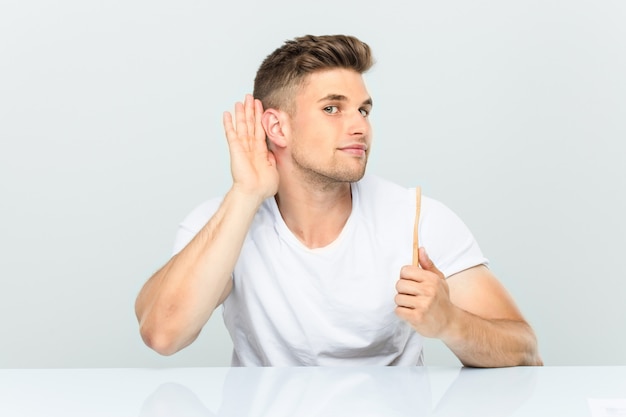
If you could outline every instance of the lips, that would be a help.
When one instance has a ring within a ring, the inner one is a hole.
[[[359,143],[357,144],[350,144],[339,148],[339,150],[343,151],[347,153],[359,156],[361,156],[365,155],[367,148],[368,147],[364,144]]]

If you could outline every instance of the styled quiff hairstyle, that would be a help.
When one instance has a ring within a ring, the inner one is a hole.
[[[362,74],[371,68],[374,62],[370,47],[355,37],[344,35],[327,35],[321,36],[305,35],[285,42],[282,46],[266,57],[259,68],[255,77],[253,95],[263,103],[264,108],[273,108],[283,110],[292,115],[295,111],[293,100],[298,88],[302,86],[307,76],[312,73],[322,70],[338,68],[350,69]]]

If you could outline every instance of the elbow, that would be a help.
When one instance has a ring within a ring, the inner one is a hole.
[[[533,332],[532,340],[524,351],[519,352],[518,358],[516,362],[513,366],[544,366],[543,361],[539,353],[537,342]]]
[[[517,353],[511,356],[513,363],[506,366],[543,366],[543,361],[539,353],[538,342],[537,337],[534,331],[528,323],[523,322],[523,328],[526,332],[520,332],[520,338],[517,344]]]
[[[524,362],[526,362],[521,365],[528,366],[542,366],[544,365],[543,361],[539,352],[539,346],[537,337],[533,329],[528,325],[528,327],[530,334],[530,340],[529,344],[528,353]]]
[[[178,347],[178,340],[176,332],[171,329],[168,325],[168,321],[164,319],[162,315],[156,313],[154,308],[149,309],[141,305],[138,298],[135,308],[136,315],[139,323],[139,333],[145,345],[161,355],[166,356],[170,356],[179,351],[182,347]]]
[[[543,366],[544,364],[542,359],[538,351],[536,344],[525,352],[521,354],[518,363],[514,364],[514,366]]]
[[[530,352],[520,353],[517,358],[511,358],[511,360],[504,363],[497,367],[506,367],[529,366],[543,366],[543,362],[539,355],[535,353]]]
[[[165,325],[151,324],[144,322],[140,324],[140,335],[145,344],[150,348],[161,355],[166,356],[170,356],[178,352],[193,342],[198,336],[201,331],[193,332],[186,331],[180,328],[169,328]]]
[[[179,351],[179,349],[173,337],[166,332],[157,330],[152,328],[147,328],[147,326],[140,326],[140,335],[145,344],[150,348],[161,355],[166,356],[170,356]]]
[[[523,366],[543,366],[544,364],[542,359],[537,351],[535,351],[531,354],[530,354],[524,363],[520,364]]]
[[[145,344],[150,348],[161,355],[166,356],[171,356],[184,348],[190,344],[196,339],[200,332],[201,328],[196,327],[195,322],[189,318],[185,312],[181,312],[175,303],[155,305],[157,303],[153,303],[148,307],[143,307],[138,303],[136,307],[136,314],[138,319],[140,336]]]

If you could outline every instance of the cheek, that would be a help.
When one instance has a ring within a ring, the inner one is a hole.
[[[326,147],[330,142],[330,132],[322,126],[311,123],[307,126],[299,130],[299,132],[294,134],[294,144],[301,148],[306,147],[312,151],[320,150]]]
[[[292,142],[294,149],[299,149],[301,153],[308,152],[319,154],[325,153],[327,157],[334,152],[333,151],[337,145],[338,136],[341,129],[337,121],[329,120],[325,118],[314,117],[300,118],[294,121],[291,126]]]

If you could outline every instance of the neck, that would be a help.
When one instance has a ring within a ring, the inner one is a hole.
[[[326,246],[334,241],[340,234],[352,211],[352,199],[350,183],[338,183],[332,186],[327,186],[322,189],[318,188],[280,188],[275,198],[280,212],[286,224],[293,234],[306,246],[312,249]]]

